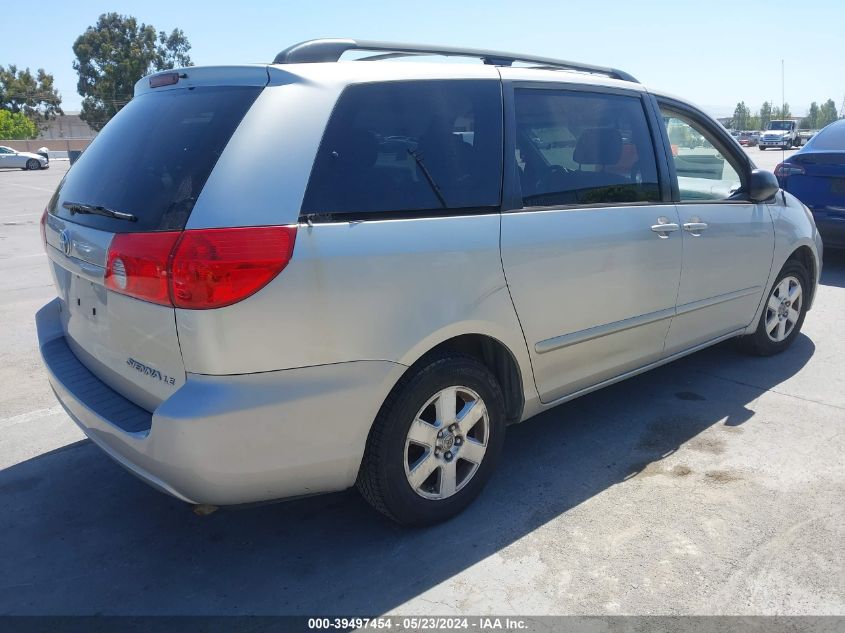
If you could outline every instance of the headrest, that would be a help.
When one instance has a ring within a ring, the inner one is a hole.
[[[583,131],[576,144],[572,160],[580,164],[599,165],[613,165],[619,162],[622,149],[622,135],[614,128],[591,128]]]

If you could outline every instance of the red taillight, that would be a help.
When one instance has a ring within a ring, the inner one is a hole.
[[[271,226],[188,230],[181,232],[117,234],[113,239],[109,251],[105,281],[109,289],[151,302],[190,309],[206,309],[227,306],[249,297],[267,284],[285,268],[292,255],[296,234],[296,226]]]
[[[113,237],[108,253],[105,281],[106,287],[117,292],[150,302],[165,305],[170,305],[168,263],[170,255],[182,232],[172,232],[130,233],[117,234]]]
[[[289,226],[186,230],[173,255],[171,268],[172,278],[172,299],[175,306],[180,308],[203,309],[221,307],[235,303],[257,292],[279,274],[289,262],[293,251],[297,227]]]
[[[785,178],[792,175],[802,175],[806,172],[803,167],[799,165],[784,162],[777,165],[774,171],[775,176],[779,178]]]

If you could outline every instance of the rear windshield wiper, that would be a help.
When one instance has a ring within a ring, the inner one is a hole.
[[[102,206],[79,203],[71,202],[64,202],[62,206],[73,214],[89,214],[105,216],[120,220],[124,220],[132,222],[136,222],[138,219],[134,214],[113,210]]]
[[[425,165],[419,152],[408,147],[407,151],[409,155],[413,157],[438,199],[444,209],[446,209],[447,205],[442,191]]]

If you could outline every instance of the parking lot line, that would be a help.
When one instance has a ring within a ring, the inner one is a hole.
[[[59,404],[53,407],[38,409],[21,414],[5,418],[0,418],[0,430],[4,430],[21,423],[26,423],[51,415],[62,412],[63,408]]]
[[[35,212],[28,213],[15,214],[7,215],[2,215],[2,219],[6,220],[7,219],[23,217],[37,217],[41,215],[41,213]]]
[[[52,194],[54,190],[50,189],[17,183],[7,182],[3,182],[4,186],[13,186],[33,190],[46,192]]]

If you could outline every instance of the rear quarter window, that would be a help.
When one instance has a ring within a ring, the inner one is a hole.
[[[328,124],[316,157],[302,206],[302,214],[353,214],[358,215],[497,207],[500,203],[502,164],[502,101],[499,81],[483,80],[431,80],[352,85],[342,93]]]
[[[50,213],[79,224],[113,232],[133,232],[182,230],[207,179],[238,125],[262,89],[257,87],[229,86],[153,91],[131,100],[100,133],[68,173],[50,203]],[[91,214],[72,213],[61,205],[71,202],[86,205],[102,206],[112,210],[134,215],[138,221],[132,222]]]

